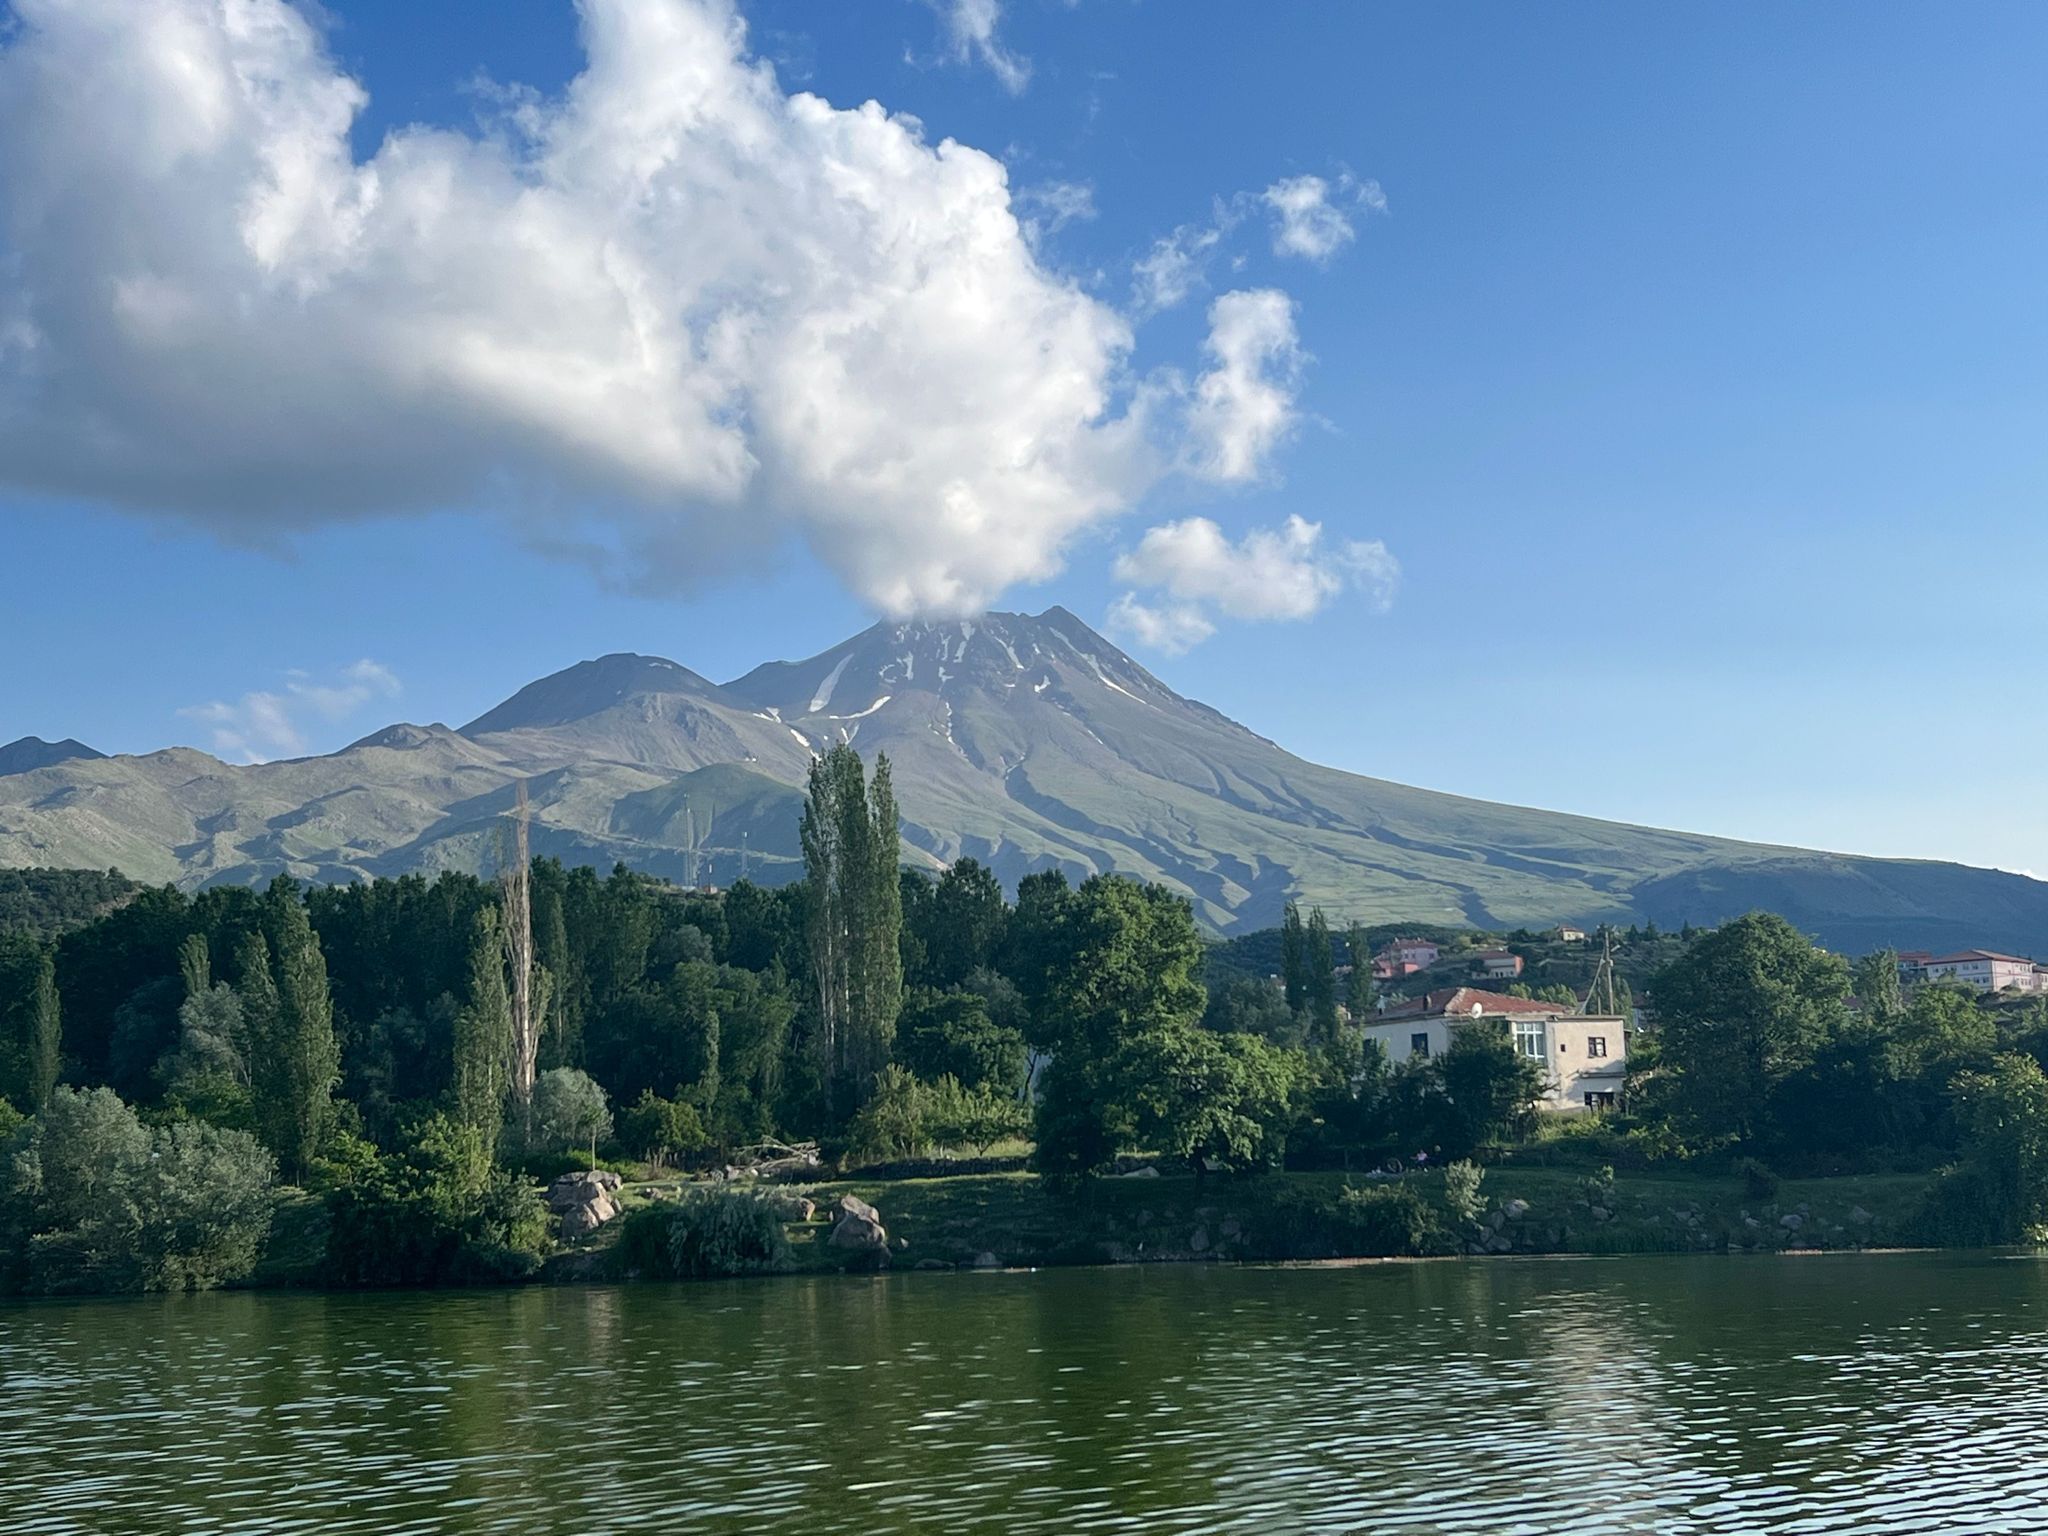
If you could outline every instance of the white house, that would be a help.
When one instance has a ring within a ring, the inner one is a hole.
[[[1978,949],[1937,956],[1917,951],[1899,956],[1901,980],[1908,986],[1933,981],[1950,981],[1986,992],[2000,992],[2010,989],[2026,992],[2048,992],[2048,969],[2037,965],[2033,960]]]
[[[1519,1050],[1544,1066],[1548,1087],[1542,1107],[1569,1113],[1612,1107],[1618,1100],[1627,1061],[1627,1021],[1619,1016],[1575,1014],[1569,1006],[1462,987],[1433,991],[1420,998],[1387,1007],[1364,1022],[1364,1037],[1377,1042],[1396,1066],[1416,1056],[1436,1056],[1448,1050],[1454,1030],[1477,1020],[1506,1023]]]

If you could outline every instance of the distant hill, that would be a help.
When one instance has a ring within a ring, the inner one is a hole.
[[[0,935],[25,932],[46,941],[88,924],[129,901],[143,888],[115,870],[27,869],[0,869]]]
[[[1289,898],[1322,904],[1333,920],[1504,930],[1573,922],[1708,924],[1767,906],[1838,948],[1982,946],[2048,952],[2048,883],[1945,863],[1857,858],[1632,826],[1457,797],[1314,765],[1171,688],[1061,607],[1037,615],[993,614],[972,622],[879,624],[810,659],[769,663],[722,685],[664,658],[612,654],[535,681],[466,726],[394,724],[332,755],[238,768],[182,747],[137,757],[76,757],[0,774],[0,865],[117,866],[151,882],[257,882],[281,871],[317,881],[495,863],[518,780],[529,781],[537,850],[602,866],[618,861],[689,883],[793,877],[798,792],[812,756],[838,740],[890,755],[904,817],[905,859],[933,866],[973,854],[1010,883],[1033,869],[1118,870],[1182,889],[1216,934],[1272,926]]]
[[[19,773],[68,761],[101,759],[106,755],[82,743],[69,738],[56,742],[48,742],[37,736],[25,736],[0,747],[0,776]]]

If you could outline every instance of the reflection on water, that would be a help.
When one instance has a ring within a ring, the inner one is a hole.
[[[1408,1265],[1329,1270],[1198,1268],[890,1277],[421,1296],[230,1296],[0,1308],[0,1530],[19,1533],[827,1531],[1972,1532],[2048,1530],[2048,1268],[1986,1255],[1839,1256],[1805,1259],[1710,1257]]]

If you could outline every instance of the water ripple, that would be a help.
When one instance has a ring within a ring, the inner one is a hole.
[[[25,1536],[291,1533],[970,1532],[1771,1533],[2048,1531],[2048,1268],[1978,1254],[1786,1260],[1719,1256],[1302,1270],[1178,1268],[379,1296],[238,1295],[115,1303],[24,1304],[0,1309],[0,1530]]]

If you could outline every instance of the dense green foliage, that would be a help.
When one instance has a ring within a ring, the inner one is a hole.
[[[973,859],[933,876],[899,868],[890,768],[842,748],[817,761],[806,806],[801,884],[689,893],[619,868],[607,878],[542,859],[529,865],[538,1071],[530,1096],[517,1103],[505,886],[453,873],[339,887],[144,891],[52,943],[20,933],[0,941],[0,1102],[20,1121],[8,1206],[16,1286],[137,1288],[213,1284],[247,1272],[260,1245],[272,1164],[327,1204],[326,1279],[356,1285],[482,1281],[530,1274],[551,1246],[549,1219],[525,1173],[623,1155],[659,1166],[730,1160],[750,1146],[809,1139],[849,1167],[1033,1143],[1032,1164],[1060,1192],[1121,1169],[1134,1153],[1207,1178],[1279,1167],[1360,1169],[1510,1158],[1536,1131],[1543,1072],[1496,1023],[1461,1024],[1445,1051],[1392,1066],[1364,1038],[1357,1011],[1377,1004],[1363,949],[1385,935],[1291,908],[1268,946],[1281,971],[1268,980],[1203,941],[1188,902],[1165,888],[1115,876],[1028,875],[1012,901]],[[1747,1166],[1753,1189],[1805,1170],[1947,1169],[1930,1189],[1926,1226],[1953,1240],[2048,1236],[2048,1007],[1928,985],[1906,994],[1888,952],[1850,968],[1777,918],[1757,913],[1708,932],[1599,934],[1596,947],[1527,934],[1504,941],[1526,961],[1520,992],[1625,1009],[1646,995],[1655,1024],[1633,1036],[1625,1104],[1573,1135],[1591,1157],[1629,1167],[1686,1159]],[[780,1262],[748,1233],[759,1211],[696,1206],[656,1266],[703,1274]],[[1437,1243],[1398,1197],[1372,1185],[1317,1218],[1347,1241]],[[1441,962],[1405,987],[1469,980],[1483,936],[1444,935]],[[239,1193],[202,1209],[189,1192],[202,1177]]]
[[[109,1088],[53,1090],[39,1114],[18,1127],[0,1150],[0,1289],[42,1292],[168,1291],[204,1289],[242,1278],[252,1270],[268,1231],[273,1201],[273,1161],[248,1134],[195,1121],[174,1121],[148,1128]]]
[[[0,870],[0,936],[21,935],[47,943],[100,917],[132,897],[141,888],[117,870],[30,868]]]
[[[715,1190],[694,1195],[672,1208],[658,1208],[645,1219],[662,1240],[650,1253],[656,1260],[655,1273],[678,1278],[718,1278],[771,1272],[789,1267],[790,1247],[781,1216],[767,1198],[754,1192]]]

